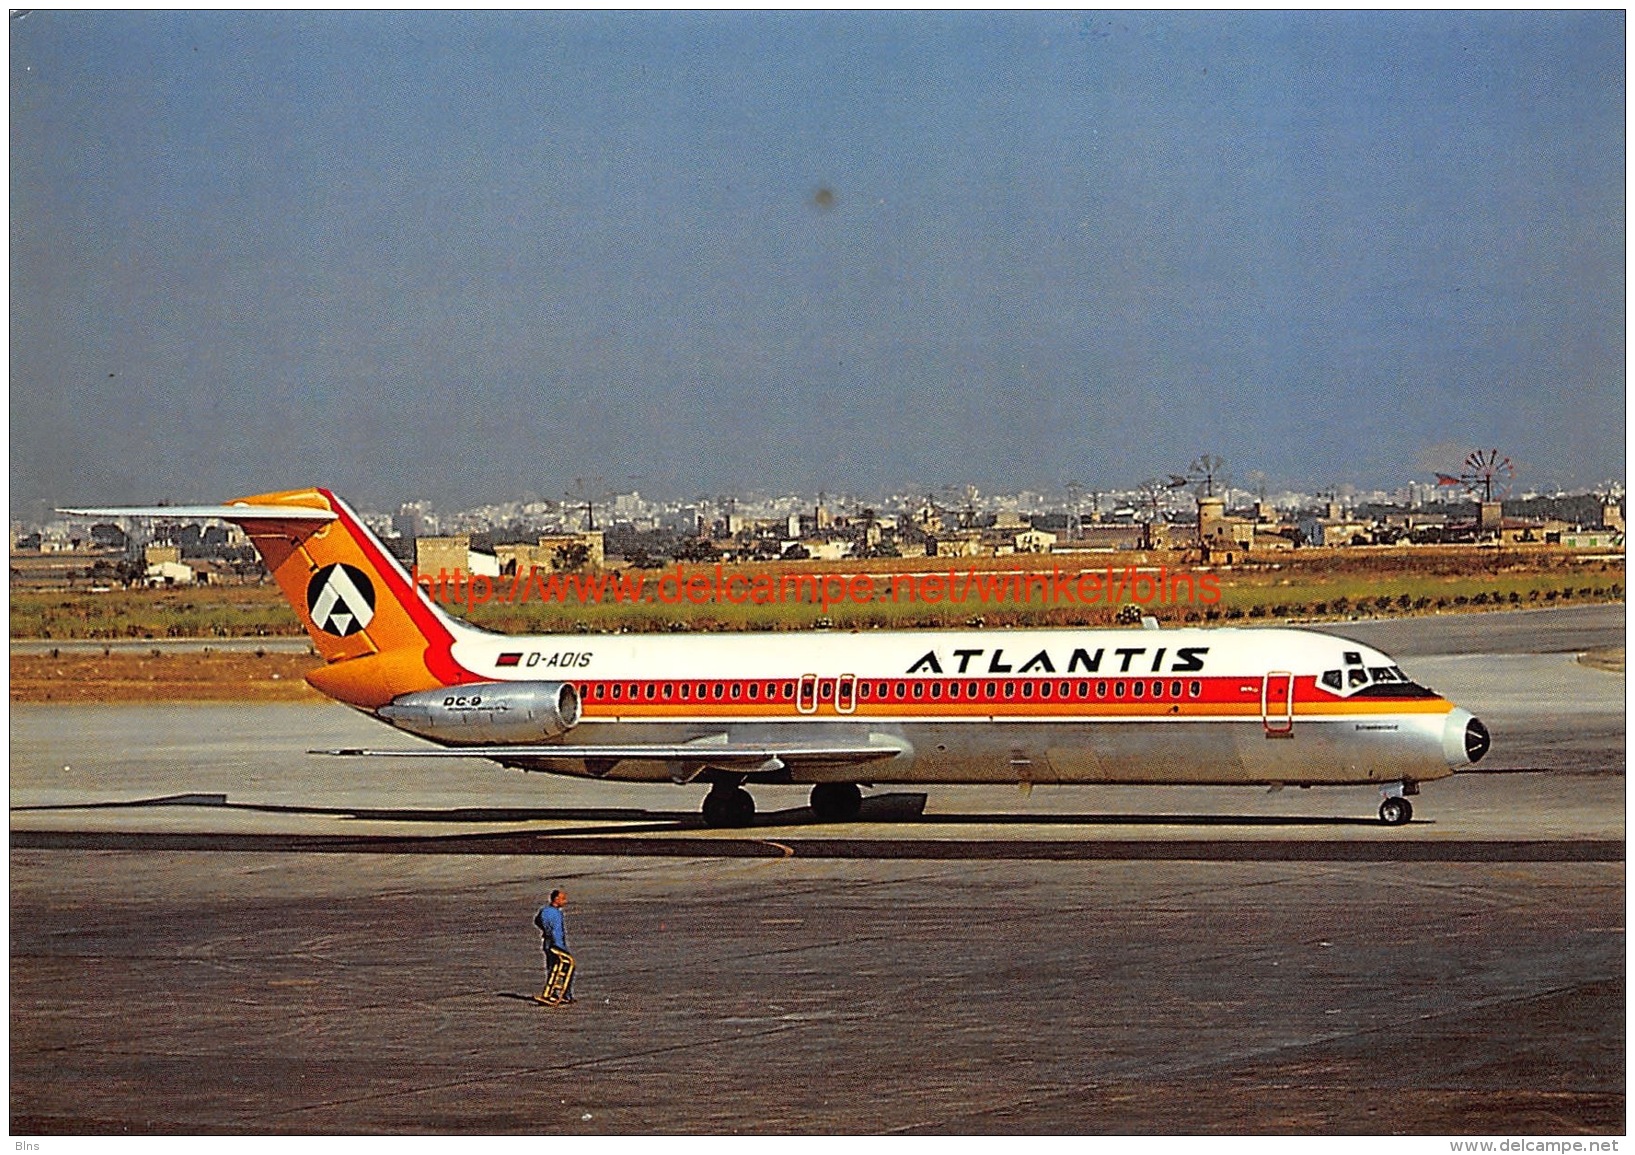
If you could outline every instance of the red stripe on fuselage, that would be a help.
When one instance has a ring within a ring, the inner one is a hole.
[[[1203,677],[1004,678],[976,679],[911,677],[858,679],[846,696],[847,710],[836,707],[839,678],[818,678],[815,686],[798,678],[714,679],[570,679],[578,689],[586,716],[654,713],[658,717],[689,709],[702,720],[725,720],[744,710],[764,717],[769,709],[799,717],[846,717],[884,713],[933,719],[1023,711],[1045,720],[1054,715],[1078,718],[1101,709],[1118,718],[1147,713],[1156,718],[1211,716],[1215,709],[1228,709],[1221,717],[1261,717],[1261,682],[1259,677]],[[1294,713],[1335,713],[1360,717],[1443,712],[1452,707],[1443,699],[1422,697],[1343,699],[1318,690],[1315,677],[1295,678]],[[1282,717],[1286,709],[1282,702],[1272,702],[1270,714]]]

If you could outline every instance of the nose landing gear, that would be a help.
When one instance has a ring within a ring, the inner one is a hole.
[[[1399,826],[1408,823],[1412,818],[1413,810],[1407,796],[1419,793],[1417,782],[1405,781],[1400,783],[1394,783],[1382,788],[1385,795],[1379,809],[1379,817],[1382,823],[1389,826]]]
[[[1389,826],[1396,826],[1405,824],[1412,819],[1412,806],[1406,797],[1388,797],[1382,801],[1379,811],[1380,821]]]

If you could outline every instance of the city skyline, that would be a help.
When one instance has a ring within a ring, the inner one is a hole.
[[[316,483],[378,507],[417,493],[462,508],[580,475],[661,494],[768,490],[885,492],[968,481],[985,490],[1133,485],[1215,451],[1279,489],[1401,488],[1490,445],[1516,459],[1518,489],[1586,488],[1624,474],[1624,13],[31,13],[12,17],[12,512],[44,503],[197,500]]]

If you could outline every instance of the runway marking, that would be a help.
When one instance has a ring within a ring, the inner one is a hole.
[[[776,842],[757,838],[545,835],[529,832],[427,837],[322,835],[13,831],[10,844],[13,850],[84,850],[152,852],[208,851],[213,852],[558,856],[906,860],[1437,862],[1625,862],[1625,843],[1620,840],[1400,840],[1389,837],[1349,840],[1236,840],[1218,839],[1068,840],[812,838]]]

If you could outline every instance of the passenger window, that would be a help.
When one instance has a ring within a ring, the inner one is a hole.
[[[1190,696],[1195,698],[1201,696],[1201,681],[1194,680],[1190,682],[1189,692]]]
[[[759,695],[759,685],[756,683],[750,683],[748,687],[748,695],[750,699],[757,699]]]
[[[1123,698],[1125,695],[1125,683],[1121,681],[1114,683],[1114,694],[1115,698]]]
[[[919,683],[915,683],[913,687],[913,696],[916,698],[922,698],[924,695],[924,691],[925,687],[923,682]]]
[[[1096,697],[1104,699],[1107,695],[1107,683],[1103,681],[1098,681],[1096,685]]]
[[[1174,698],[1180,698],[1182,695],[1182,683],[1179,681],[1172,681],[1170,688],[1170,696]]]
[[[622,690],[623,688],[621,684],[615,684],[612,688],[612,698],[619,701],[622,697]]]
[[[986,683],[986,696],[990,699],[997,697],[997,685],[993,682]]]
[[[670,700],[674,695],[674,686],[669,683],[665,683],[662,690],[662,697],[666,700]]]
[[[1033,683],[1030,681],[1022,683],[1022,696],[1025,698],[1031,698],[1033,693]]]
[[[1089,694],[1088,682],[1081,681],[1077,685],[1077,694],[1080,699],[1088,698]]]
[[[1014,682],[1004,684],[1004,698],[1009,699],[1014,698],[1016,686]]]
[[[942,684],[939,682],[933,682],[931,686],[931,697],[934,699],[940,699],[942,695]]]
[[[1144,696],[1145,683],[1139,680],[1133,683],[1132,688],[1133,696],[1139,698]]]

